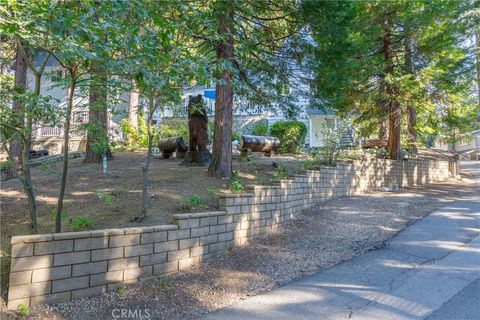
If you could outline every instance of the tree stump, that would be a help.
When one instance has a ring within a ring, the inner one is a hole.
[[[237,148],[244,156],[247,150],[254,152],[261,152],[268,156],[272,156],[278,149],[280,145],[280,141],[277,137],[260,136],[246,135],[242,135],[240,142]]]

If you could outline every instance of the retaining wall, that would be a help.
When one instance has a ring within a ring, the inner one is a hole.
[[[187,268],[217,253],[247,242],[250,237],[277,229],[278,225],[294,218],[299,213],[315,204],[334,197],[356,194],[393,183],[403,186],[417,185],[445,180],[450,176],[457,176],[456,172],[449,172],[459,167],[444,161],[422,160],[394,161],[384,160],[371,160],[322,168],[318,171],[307,171],[306,175],[298,175],[292,180],[282,180],[279,186],[254,186],[244,193],[218,194],[220,211],[173,215],[177,224],[157,226],[21,236],[12,237],[12,255],[8,307],[16,308],[21,304],[29,305],[56,303],[104,293],[115,288],[122,283],[141,281],[151,277]]]

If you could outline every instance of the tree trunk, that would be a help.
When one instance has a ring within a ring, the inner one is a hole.
[[[388,122],[387,115],[388,113],[386,109],[385,96],[385,80],[384,76],[381,76],[379,80],[379,100],[378,98],[379,103],[380,121],[378,138],[383,141],[387,141],[388,139]]]
[[[407,109],[407,118],[408,144],[409,150],[414,154],[418,153],[417,142],[416,121],[416,109],[408,102]],[[405,41],[404,45],[405,55],[405,69],[408,74],[413,78],[413,71],[411,45],[411,39],[407,36],[404,41]]]
[[[398,88],[388,80],[385,84],[386,100],[386,105],[388,112],[388,120],[389,128],[387,150],[391,159],[396,160],[400,158],[400,153],[401,113],[400,106],[396,98],[398,94]],[[387,14],[384,14],[382,41],[382,52],[384,57],[384,61],[386,65],[384,72],[386,77],[389,75],[393,75],[394,70],[391,35],[391,28]]]
[[[233,116],[233,98],[232,75],[228,69],[222,71],[218,78],[216,86],[215,115],[215,128],[212,155],[212,160],[209,169],[210,175],[218,178],[231,177],[232,173],[232,145],[231,141]],[[232,63],[234,56],[234,44],[232,35],[234,26],[233,15],[234,1],[218,2],[223,7],[219,16],[220,22],[218,30],[218,34],[222,37],[217,46],[216,55],[218,64]]]
[[[14,87],[16,92],[25,92],[27,85],[27,62],[19,47],[17,48],[16,55],[15,66]],[[22,143],[20,137],[19,137],[10,141],[9,152],[10,156],[13,157],[13,163],[16,163],[20,166],[22,162]],[[12,112],[17,114],[21,125],[23,125],[25,116],[24,103],[21,99],[14,99],[12,106]],[[18,170],[22,170],[19,166]]]
[[[58,199],[56,217],[56,223],[55,232],[60,234],[61,230],[61,217],[63,209],[63,202],[65,193],[67,176],[68,171],[69,153],[69,135],[70,131],[71,115],[73,107],[73,103],[74,93],[76,85],[76,76],[75,72],[70,72],[71,80],[72,81],[69,86],[67,92],[67,108],[65,118],[64,132],[63,143],[63,167],[62,171],[60,189]]]
[[[480,115],[480,27],[477,27],[476,34],[476,64],[477,84],[477,89],[478,107],[478,111]]]
[[[97,80],[90,84],[89,105],[89,123],[87,133],[87,139],[86,154],[84,160],[85,163],[99,163],[103,160],[104,153],[109,160],[113,158],[111,151],[108,145],[108,118],[107,95],[107,76],[104,75],[100,66],[92,66],[92,74],[95,75]]]
[[[130,92],[129,104],[127,118],[132,128],[137,129],[138,125],[137,116],[137,110],[139,102],[139,94],[138,90],[134,87],[134,82],[132,82],[132,88]]]

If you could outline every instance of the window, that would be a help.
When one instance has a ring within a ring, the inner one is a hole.
[[[51,81],[53,82],[57,82],[62,80],[64,76],[64,71],[62,70],[54,70],[53,72],[52,70]]]
[[[73,123],[77,124],[81,124],[87,122],[88,120],[88,112],[86,111],[78,111],[73,113]]]

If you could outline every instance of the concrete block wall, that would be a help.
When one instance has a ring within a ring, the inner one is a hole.
[[[219,194],[219,207],[223,211],[180,214],[173,215],[177,224],[145,227],[20,236],[12,237],[12,255],[8,307],[14,309],[20,305],[51,304],[101,294],[114,289],[122,283],[129,283],[188,268],[215,254],[246,243],[250,237],[269,232],[315,204],[332,198],[360,193],[393,183],[403,186],[418,185],[448,179],[450,166],[447,161],[413,160],[404,161],[370,160],[322,168],[318,171],[307,171],[306,175],[299,175],[290,180],[282,180],[278,186],[250,186],[249,192],[239,193]]]

